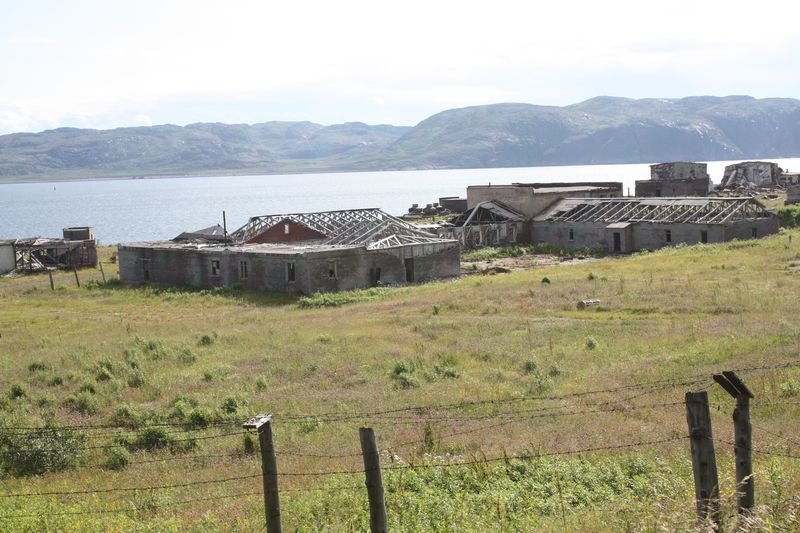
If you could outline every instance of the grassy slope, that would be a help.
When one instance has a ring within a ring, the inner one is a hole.
[[[427,417],[432,443],[395,450],[401,461],[424,461],[423,452],[456,454],[461,460],[535,451],[549,453],[682,436],[686,430],[682,405],[668,405],[619,413],[597,413],[597,405],[619,407],[680,402],[689,385],[667,385],[652,389],[457,409],[404,413],[412,419],[292,420],[290,414],[365,413],[412,405],[434,405],[466,400],[542,397],[666,380],[703,379],[692,388],[708,388],[715,406],[715,435],[729,438],[731,401],[709,381],[712,372],[798,360],[800,272],[800,233],[794,231],[763,240],[693,247],[500,276],[476,277],[394,291],[379,300],[329,309],[299,309],[292,297],[91,287],[73,288],[67,275],[52,293],[44,277],[0,281],[0,388],[3,416],[14,425],[37,425],[50,413],[62,424],[107,423],[122,404],[167,417],[175,398],[188,397],[207,409],[219,409],[227,397],[248,402],[237,414],[273,411],[281,471],[302,472],[359,468],[357,426],[374,425],[381,445],[422,439]],[[691,467],[685,441],[595,454],[544,458],[532,469],[529,462],[423,470],[407,474],[387,473],[388,503],[393,526],[403,529],[525,528],[618,530],[627,526],[647,528],[660,521],[681,530],[692,523]],[[259,491],[257,478],[236,483],[167,491],[97,494],[84,498],[0,500],[0,514],[136,508],[133,514],[17,518],[19,528],[63,530],[152,528],[158,530],[255,528],[261,512],[259,495],[164,506],[170,501]],[[258,462],[251,456],[131,465],[119,473],[84,467],[38,477],[0,479],[0,492],[10,492],[157,485],[258,473]],[[800,434],[796,393],[800,372],[792,368],[741,374],[757,395],[753,411],[757,447],[786,450],[785,437]],[[285,525],[363,529],[366,525],[364,491],[336,490],[332,492],[288,492],[283,495]],[[792,513],[784,497],[800,491],[797,459],[757,455],[759,498],[782,521]],[[295,476],[282,479],[284,489],[359,487],[359,475],[337,477]],[[230,453],[241,448],[241,436],[200,442],[194,454]],[[97,412],[86,417],[64,402],[89,383],[96,393],[83,392]],[[724,444],[718,453],[724,492],[730,499],[733,462]],[[143,385],[129,387],[125,352],[139,364]],[[589,297],[601,299],[602,307],[577,312],[576,301]],[[315,454],[357,454],[349,458],[291,456],[291,451]],[[133,460],[176,457],[165,452],[137,453]],[[88,455],[87,467],[104,461],[105,450]],[[527,411],[535,418],[507,423],[509,415]],[[26,394],[12,401],[6,392],[20,384]],[[112,372],[98,381],[98,363],[104,360]],[[160,347],[157,356],[140,347],[150,341]],[[560,416],[542,417],[536,409],[554,409]],[[45,370],[28,370],[34,362],[44,363]]]

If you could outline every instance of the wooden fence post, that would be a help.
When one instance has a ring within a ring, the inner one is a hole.
[[[267,531],[269,533],[281,533],[282,528],[281,523],[279,498],[277,465],[271,425],[272,415],[259,415],[247,421],[242,427],[249,429],[256,429],[258,433],[262,465],[262,473],[264,496],[264,503]]]
[[[73,270],[76,282],[77,287],[80,288],[80,283],[76,267],[73,267]]]
[[[98,263],[102,278],[104,284],[106,284],[106,277],[105,275],[103,266],[102,261],[98,261]]]
[[[373,533],[387,533],[387,517],[384,496],[379,454],[376,437],[372,428],[360,428],[359,433],[365,472],[365,483],[367,488],[370,511],[370,528]]]
[[[725,371],[720,374],[714,374],[714,380],[724,388],[730,395],[736,399],[736,406],[733,412],[734,432],[734,448],[736,467],[737,499],[739,513],[748,513],[755,507],[755,489],[752,460],[752,426],[750,420],[750,399],[755,397],[744,383],[734,372]]]
[[[48,272],[50,287],[53,292],[55,290],[53,276],[52,271],[48,269],[47,272]]]
[[[687,392],[685,398],[693,467],[697,513],[700,520],[710,519],[719,528],[720,520],[719,487],[711,421],[707,392]]]

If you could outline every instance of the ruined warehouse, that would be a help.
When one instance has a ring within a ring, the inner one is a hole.
[[[689,244],[722,242],[737,239],[748,239],[778,233],[778,218],[753,198],[729,198],[723,197],[683,198],[635,198],[589,199],[568,198],[559,201],[533,219],[532,235],[533,242],[578,247],[604,246],[612,253],[623,253],[646,249],[651,250],[680,243]]]
[[[418,282],[457,276],[460,272],[460,249],[457,241],[437,237],[378,209],[361,209],[312,213],[270,215],[254,217],[231,235],[227,242],[214,239],[193,238],[170,241],[126,244],[119,246],[120,279],[126,283],[142,283],[146,282],[205,287],[215,287],[236,285],[255,290],[296,292],[310,294],[319,291],[336,291],[370,287],[375,285]],[[202,236],[202,232],[194,232],[195,237]]]

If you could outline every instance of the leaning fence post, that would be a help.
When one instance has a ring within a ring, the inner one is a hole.
[[[256,429],[258,433],[261,456],[265,514],[268,533],[281,533],[281,525],[277,465],[271,425],[272,415],[257,415],[246,422],[242,427],[248,429]]]
[[[734,432],[734,448],[736,467],[737,499],[739,514],[751,511],[755,505],[755,490],[752,461],[752,426],[750,420],[750,399],[755,397],[744,383],[734,372],[725,371],[720,374],[714,374],[714,380],[724,388],[730,395],[736,399],[736,406],[733,412]]]
[[[373,428],[360,428],[359,433],[365,472],[365,483],[367,488],[370,511],[370,528],[373,533],[387,533],[387,517],[384,496],[384,492],[380,467],[379,453],[375,434]]]
[[[103,266],[102,261],[98,261],[98,263],[102,278],[104,284],[106,284],[106,277],[105,275]]]
[[[718,477],[707,391],[700,392],[687,392],[685,398],[693,467],[697,513],[700,520],[709,519],[718,526],[720,522],[719,495]]]
[[[52,270],[50,270],[48,269],[47,271],[49,279],[50,287],[53,292],[55,290],[53,277]]]
[[[77,287],[80,288],[80,283],[76,267],[73,267],[73,271],[75,278]]]

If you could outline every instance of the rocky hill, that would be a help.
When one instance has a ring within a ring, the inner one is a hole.
[[[272,122],[250,125],[230,125],[213,123],[93,130],[64,128],[37,133],[22,133],[0,136],[0,178],[4,181],[102,176],[230,173],[504,167],[571,164],[639,163],[675,160],[712,160],[800,156],[800,99],[757,99],[745,96],[691,97],[680,99],[639,99],[599,97],[565,107],[505,103],[448,110],[428,118],[413,128],[355,123],[327,126],[306,122]]]

